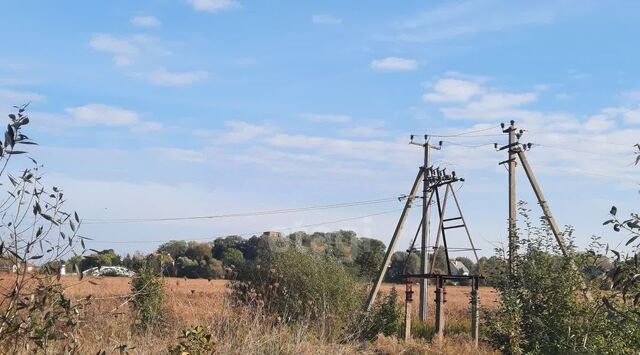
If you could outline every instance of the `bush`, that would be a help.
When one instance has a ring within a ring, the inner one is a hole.
[[[362,338],[369,340],[373,340],[380,334],[387,336],[399,336],[403,322],[403,312],[398,300],[398,293],[395,286],[388,295],[384,296],[381,302],[376,303],[369,312],[368,319],[366,320],[363,328],[365,329],[362,334]]]
[[[559,254],[554,240],[550,239],[545,228],[530,228],[527,235],[521,239],[520,247],[522,251],[514,263],[516,277],[510,279],[505,277],[494,281],[502,299],[500,309],[488,317],[486,326],[488,341],[499,350],[514,354],[524,353],[545,354],[549,353],[612,354],[636,353],[640,329],[637,324],[613,317],[603,302],[603,296],[598,287],[591,286],[591,293],[595,296],[592,301],[582,296],[583,275],[573,268],[569,259]],[[565,233],[565,237],[570,237],[570,233]],[[525,213],[525,221],[529,222]]]
[[[181,335],[179,338],[179,342],[176,346],[169,348],[169,353],[172,355],[192,355],[209,354],[213,352],[212,341],[212,335],[209,329],[206,329],[200,326],[197,326],[190,329],[183,330]]]
[[[322,327],[326,335],[337,336],[353,319],[355,314],[362,310],[365,288],[334,257],[291,249],[287,251],[271,255],[258,264],[245,264],[242,272],[246,280],[233,282],[231,286],[233,299],[241,303],[261,307],[268,314],[283,322],[294,322],[304,320],[312,321]]]
[[[152,268],[145,266],[139,270],[137,275],[133,278],[131,283],[132,287],[132,300],[131,302],[135,318],[135,326],[140,329],[146,329],[160,324],[164,318],[164,296],[163,279],[158,273],[154,272]]]

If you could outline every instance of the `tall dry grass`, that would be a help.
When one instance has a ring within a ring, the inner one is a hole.
[[[141,332],[130,327],[134,320],[127,301],[130,293],[130,280],[126,278],[86,278],[81,281],[74,277],[63,277],[61,281],[67,288],[66,295],[72,299],[80,299],[91,295],[93,299],[83,310],[78,328],[79,352],[83,354],[95,354],[103,350],[108,354],[119,354],[121,350],[131,354],[166,354],[168,348],[175,345],[182,329],[200,325],[208,329],[212,336],[214,352],[222,354],[354,354],[358,353],[373,354],[422,354],[426,353],[449,354],[494,354],[493,350],[483,345],[478,349],[474,349],[468,336],[461,334],[449,335],[443,344],[432,344],[420,338],[407,343],[392,337],[381,337],[372,342],[351,342],[342,344],[328,341],[319,336],[314,324],[302,322],[292,326],[275,322],[254,309],[232,306],[227,296],[227,280],[191,280],[172,278],[165,278],[166,304],[166,319],[160,327]],[[451,323],[468,322],[468,288],[448,287],[447,315]],[[491,289],[482,289],[485,298],[495,298]],[[383,292],[391,290],[391,286],[384,285]]]

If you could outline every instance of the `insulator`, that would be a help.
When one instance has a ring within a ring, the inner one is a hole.
[[[514,126],[515,125],[515,121],[513,120],[510,121],[511,126]]]
[[[503,130],[505,126],[505,125],[506,124],[502,123],[500,125]]]

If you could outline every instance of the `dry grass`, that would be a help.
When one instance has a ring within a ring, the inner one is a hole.
[[[256,312],[230,307],[227,298],[227,280],[194,280],[174,278],[165,278],[167,319],[161,328],[142,334],[131,329],[132,317],[126,296],[130,293],[130,278],[86,278],[80,281],[75,277],[67,276],[60,281],[67,287],[66,295],[72,299],[79,299],[91,295],[93,299],[83,312],[83,321],[80,327],[80,353],[94,354],[101,350],[111,353],[118,353],[117,347],[127,345],[131,354],[166,353],[168,347],[174,345],[181,329],[198,325],[209,326],[216,344],[216,353],[235,354],[243,353],[282,354],[353,354],[357,353],[396,354],[430,353],[449,354],[471,353],[492,354],[493,350],[483,346],[475,351],[466,335],[449,336],[447,341],[439,346],[418,340],[406,343],[393,338],[382,337],[372,343],[360,343],[336,344],[317,337],[311,329],[313,325],[304,325],[292,327],[277,325],[256,315]],[[446,314],[452,324],[468,321],[468,287],[458,287],[448,286]],[[483,288],[480,293],[486,305],[497,300],[496,292],[488,288]],[[392,286],[384,284],[382,292],[388,292]],[[404,291],[401,284],[397,291]]]

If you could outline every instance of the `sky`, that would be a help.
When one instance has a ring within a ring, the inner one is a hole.
[[[640,132],[640,76],[637,16],[640,3],[629,1],[361,1],[272,1],[226,0],[78,1],[25,1],[4,2],[0,33],[0,112],[9,113],[13,105],[29,102],[30,124],[25,133],[40,144],[29,153],[44,166],[45,182],[64,188],[68,208],[77,210],[84,220],[81,232],[94,240],[88,246],[96,249],[113,248],[119,252],[150,251],[169,239],[209,240],[231,234],[249,236],[269,230],[285,232],[353,229],[360,236],[390,241],[403,203],[394,198],[408,193],[422,160],[421,148],[408,144],[410,134],[449,135],[480,131],[456,137],[431,137],[432,144],[444,140],[442,150],[432,152],[433,164],[455,171],[467,181],[455,185],[467,223],[481,255],[493,255],[493,249],[506,244],[507,206],[507,171],[497,163],[507,158],[504,151],[497,152],[492,143],[507,143],[498,124],[512,120],[524,131],[521,143],[534,143],[527,155],[559,225],[574,225],[577,246],[587,246],[593,234],[617,249],[626,238],[602,225],[614,203],[622,214],[633,212],[639,198],[633,148]],[[159,218],[216,215],[381,200],[355,206],[274,215],[142,223],[103,223],[111,219]],[[534,216],[541,215],[524,173],[517,172],[517,198],[528,202]],[[413,208],[398,248],[405,249],[416,231],[420,208]],[[463,234],[450,233],[449,247],[468,247]]]

